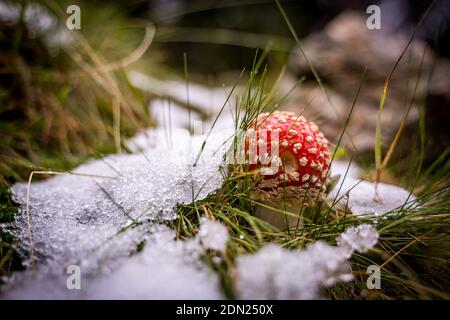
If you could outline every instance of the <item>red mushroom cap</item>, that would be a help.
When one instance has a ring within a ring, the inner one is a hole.
[[[246,153],[248,161],[248,169],[252,171],[259,168],[260,177],[253,194],[256,198],[272,200],[276,198],[285,199],[313,199],[324,190],[330,163],[330,154],[328,146],[328,141],[320,131],[314,122],[308,122],[304,117],[291,112],[277,111],[271,114],[267,113],[260,114],[257,119],[250,124],[247,131],[246,146]],[[252,146],[258,152],[251,152]]]

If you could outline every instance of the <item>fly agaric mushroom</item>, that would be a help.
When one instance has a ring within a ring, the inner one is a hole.
[[[302,206],[310,206],[318,199],[322,199],[324,193],[330,161],[330,154],[328,146],[328,141],[320,131],[314,122],[309,122],[303,117],[291,112],[277,111],[271,114],[267,113],[260,114],[257,119],[250,124],[247,131],[246,144],[246,153],[248,161],[248,170],[260,173],[255,176],[255,187],[251,193],[253,199],[263,201],[276,208],[294,213]],[[287,222],[284,216],[277,211],[270,210],[265,207],[257,206],[255,215],[282,229],[297,222],[297,217],[288,216]]]

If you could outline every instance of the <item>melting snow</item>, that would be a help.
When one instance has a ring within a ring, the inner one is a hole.
[[[223,299],[219,289],[219,281],[217,276],[198,260],[204,252],[196,238],[186,241],[176,240],[174,231],[164,226],[157,226],[152,235],[147,238],[148,244],[143,251],[123,260],[114,271],[97,276],[85,275],[82,267],[81,290],[68,290],[66,286],[66,279],[69,275],[61,276],[56,273],[48,274],[40,268],[35,276],[30,272],[23,274],[20,280],[21,286],[16,286],[2,297],[8,299],[97,299]]]
[[[332,203],[335,199],[338,200],[336,204],[339,208],[344,209],[348,208],[354,215],[374,215],[378,216],[386,214],[403,206],[408,207],[417,206],[416,197],[406,190],[400,187],[394,185],[382,183],[378,183],[378,191],[379,201],[374,201],[375,184],[358,178],[359,169],[352,164],[345,179],[343,180],[348,164],[338,161],[333,161],[331,169],[332,175],[342,175],[334,188],[328,196],[329,203]]]
[[[196,124],[201,124],[202,122],[200,116],[196,112],[189,113],[189,110],[175,102],[169,102],[165,99],[156,99],[151,102],[149,107],[150,113],[154,118],[158,126],[168,128],[183,128],[189,128],[189,126],[193,126],[194,132],[202,133],[197,128]]]
[[[205,148],[195,167],[193,163],[206,136],[190,136],[186,130],[177,129],[169,133],[162,130],[150,130],[140,135],[128,145],[142,153],[113,155],[100,160],[92,161],[75,169],[73,173],[93,176],[61,175],[31,185],[29,204],[35,256],[41,262],[39,272],[42,286],[56,275],[63,273],[68,265],[80,265],[85,276],[111,271],[121,264],[123,258],[134,252],[139,244],[155,236],[154,226],[176,218],[175,206],[202,199],[219,188],[223,180],[222,168],[224,151],[227,147],[226,141],[232,133],[214,133],[208,138]],[[14,224],[3,226],[20,240],[20,248],[26,256],[29,249],[27,214],[25,209],[27,189],[27,184],[15,184],[12,189],[13,199],[21,205]],[[206,246],[211,245],[214,249],[221,250],[223,246],[223,231],[211,238],[204,234],[200,237],[205,239]],[[153,247],[153,243],[149,243],[149,256],[160,255],[155,253],[161,250],[162,245]],[[217,225],[208,226],[206,221],[206,230],[221,231]],[[144,260],[147,253],[135,259],[137,265],[139,260]],[[178,254],[167,254],[164,261]],[[173,261],[174,265],[179,265],[180,261]],[[126,270],[133,267],[122,267]],[[31,265],[30,259],[26,264]]]
[[[128,74],[128,78],[133,85],[142,90],[148,91],[162,97],[169,97],[176,101],[187,101],[186,86],[186,81],[180,80],[160,80],[137,71],[130,71]],[[226,100],[232,89],[231,87],[208,88],[199,84],[189,83],[189,101],[191,106],[199,108],[204,113],[209,116],[213,116],[216,115]],[[228,100],[232,102],[235,98],[235,94]],[[237,92],[238,90],[232,91]]]
[[[303,250],[288,250],[275,245],[268,245],[253,255],[239,256],[237,263],[237,288],[240,299],[316,299],[320,297],[320,288],[330,286],[339,281],[348,281],[352,279],[351,269],[347,260],[355,250],[363,249],[368,250],[377,243],[378,234],[375,229],[368,225],[363,225],[346,230],[340,237],[345,240],[335,247],[321,241],[317,241],[309,245]],[[370,236],[368,241],[364,236]],[[351,248],[347,247],[350,242]],[[359,237],[354,236],[355,232]]]
[[[143,132],[127,144],[136,153],[129,155],[114,155],[82,165],[72,172],[94,176],[64,175],[31,184],[30,209],[35,254],[40,262],[36,274],[31,271],[15,274],[7,291],[3,294],[3,298],[35,298],[127,299],[138,298],[223,299],[217,276],[200,259],[207,248],[223,254],[229,237],[226,227],[220,223],[202,218],[198,236],[187,241],[175,240],[175,233],[160,223],[176,218],[175,205],[203,198],[220,187],[223,177],[220,169],[223,163],[223,154],[227,147],[224,142],[232,132],[211,135],[197,165],[191,166],[206,136],[190,136],[185,130],[175,129],[169,132],[161,129]],[[245,299],[312,299],[320,297],[320,288],[351,279],[351,271],[347,260],[355,250],[364,251],[376,244],[379,235],[373,227],[364,225],[356,228],[350,228],[338,238],[338,246],[334,247],[320,241],[311,244],[304,250],[286,250],[274,245],[267,246],[255,254],[237,257],[237,289],[239,297]],[[29,252],[28,229],[25,206],[26,200],[26,184],[16,184],[12,189],[14,199],[22,205],[13,225],[3,226],[20,239],[21,249],[24,253]],[[82,272],[82,290],[66,290],[66,267],[73,264],[80,265]],[[143,252],[135,253],[138,245],[145,242]]]
[[[336,175],[340,175],[341,182],[343,178],[345,175],[347,180],[348,177],[349,178],[357,179],[359,177],[361,170],[354,162],[350,163],[345,161],[339,160],[334,160],[332,163],[331,171],[333,176]]]
[[[214,250],[220,252],[225,252],[227,244],[228,238],[228,231],[226,227],[222,224],[216,221],[212,221],[202,217],[198,236],[201,243],[206,249]]]
[[[346,252],[346,256],[349,258],[355,250],[356,251],[362,253],[366,252],[370,249],[375,246],[378,241],[379,234],[374,226],[368,224],[364,224],[357,227],[351,227],[349,228],[337,238],[337,242],[340,247]]]
[[[143,252],[130,258],[116,271],[109,275],[93,281],[88,288],[88,298],[101,299],[219,299],[224,298],[220,291],[219,277],[199,261],[199,257],[203,252],[196,239],[184,241],[174,240],[175,234],[171,229],[166,237],[158,234],[159,240],[152,239],[151,245],[145,248]]]

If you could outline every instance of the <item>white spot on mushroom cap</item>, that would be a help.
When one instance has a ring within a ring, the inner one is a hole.
[[[303,157],[299,159],[299,162],[300,166],[306,166],[308,163],[308,159],[305,157]]]
[[[289,177],[290,175],[291,180],[295,181],[299,181],[299,173],[295,171],[290,171],[289,173],[288,171]]]
[[[263,175],[274,175],[276,172],[270,167],[263,167],[261,168],[260,169],[260,174]]]

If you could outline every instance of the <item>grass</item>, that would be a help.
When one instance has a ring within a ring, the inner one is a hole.
[[[412,137],[409,145],[411,157],[395,159],[396,145],[389,150],[391,161],[383,166],[383,173],[412,192],[421,206],[413,209],[410,202],[382,217],[357,218],[348,212],[318,201],[315,206],[307,208],[303,212],[306,223],[304,227],[288,231],[281,231],[252,215],[255,202],[249,194],[254,184],[239,167],[225,168],[227,176],[220,190],[200,201],[177,207],[178,218],[169,223],[180,239],[192,238],[198,231],[200,216],[205,215],[226,225],[231,237],[221,263],[216,263],[213,258],[216,253],[209,252],[203,257],[209,266],[219,274],[223,291],[228,298],[235,298],[235,264],[237,256],[254,252],[268,243],[277,243],[285,248],[298,249],[318,239],[334,244],[337,236],[347,227],[364,223],[375,223],[380,233],[380,241],[375,249],[366,254],[355,254],[350,261],[355,275],[354,281],[333,286],[325,291],[324,295],[332,299],[450,299],[450,184],[450,146],[430,166],[424,167],[425,116],[426,100],[421,98],[417,137]],[[3,68],[1,72],[13,81],[0,81],[0,131],[2,138],[0,149],[0,223],[11,222],[18,207],[12,200],[8,190],[12,183],[26,180],[33,170],[69,171],[89,158],[120,151],[128,152],[121,142],[141,128],[155,125],[145,105],[152,96],[133,87],[126,78],[126,63],[110,63],[106,61],[129,61],[118,56],[107,57],[108,49],[117,46],[120,52],[135,52],[129,56],[140,58],[137,65],[150,66],[151,72],[160,72],[154,62],[141,52],[151,44],[147,32],[140,40],[132,38],[125,48],[113,41],[94,46],[99,39],[86,39],[79,33],[75,52],[64,52],[56,59],[50,59],[41,51],[39,40],[23,41],[24,35],[15,30],[2,29],[0,41],[7,50],[0,55],[8,61],[8,68]],[[233,114],[237,129],[245,130],[262,111],[271,112],[279,108],[290,97],[276,95],[277,76],[270,75],[266,60],[268,49],[256,54],[249,72],[243,70],[233,89],[248,75],[243,91],[232,102],[229,94],[220,112],[228,105],[233,103]],[[21,269],[20,257],[14,249],[15,241],[9,234],[0,233],[0,277]],[[366,290],[367,267],[373,264],[381,266],[382,278],[381,290]],[[188,54],[183,55],[184,77],[189,98],[189,82],[193,77],[188,72]],[[297,45],[302,45],[280,4],[276,1]],[[379,163],[365,163],[360,165],[368,169],[367,175],[380,169],[381,157]],[[325,95],[327,91],[313,65],[309,64]],[[109,21],[123,32],[118,37],[124,37],[128,34],[120,26],[123,21]],[[342,153],[337,138],[333,157]],[[343,121],[342,135],[351,117],[351,113]],[[381,155],[381,142],[378,138],[375,149]],[[357,92],[352,108],[357,108]],[[302,83],[300,79],[290,92]],[[190,100],[185,102],[190,113]],[[140,25],[144,31],[149,26]],[[45,178],[51,175],[43,175],[37,178]],[[102,9],[94,15],[101,15]],[[11,36],[16,40],[10,43]]]
[[[418,83],[420,79],[420,71],[419,73],[413,95],[409,106],[393,140],[389,149],[384,159],[382,161],[381,134],[381,114],[383,110],[386,99],[388,89],[391,78],[400,62],[410,46],[416,34],[429,14],[436,1],[433,1],[429,6],[416,26],[412,34],[403,50],[389,73],[386,79],[380,101],[376,124],[375,147],[376,182],[378,183],[383,170],[384,170],[391,157],[407,119],[407,116],[413,103]],[[426,47],[423,53],[422,62],[421,60],[420,70],[422,69],[423,59],[426,51]],[[375,195],[377,197],[376,192]]]

